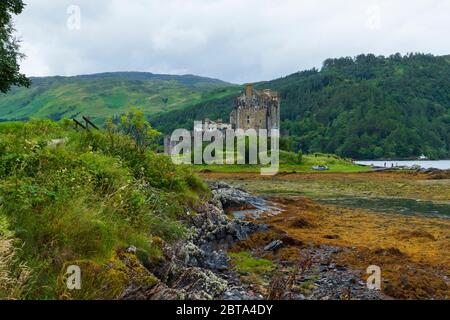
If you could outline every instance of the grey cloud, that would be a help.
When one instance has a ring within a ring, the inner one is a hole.
[[[365,1],[357,0],[245,0],[67,0],[26,0],[28,5],[25,11],[17,20],[17,28],[23,41],[23,50],[28,57],[23,63],[23,71],[29,75],[69,75],[109,71],[135,70],[163,73],[187,73],[203,75],[240,83],[250,81],[266,80],[285,75],[304,69],[320,66],[323,60],[330,57],[351,56],[361,53],[389,54],[397,52],[429,52],[435,54],[450,54],[450,43],[446,40],[450,24],[448,17],[450,10],[450,0],[400,0],[396,1],[380,0]],[[67,9],[70,5],[78,5],[81,10],[81,30],[68,30],[66,23],[68,18]],[[373,16],[373,12],[379,12],[379,16]]]

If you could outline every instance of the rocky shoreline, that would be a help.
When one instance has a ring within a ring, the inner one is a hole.
[[[434,175],[435,176],[442,176],[446,178],[450,178],[450,170],[446,169],[430,168],[424,168],[416,165],[410,166],[402,166],[386,167],[368,166],[367,164],[367,167],[371,167],[373,172],[393,172],[410,171],[416,173],[429,175],[432,179]]]
[[[333,263],[333,256],[344,249],[328,246],[302,246],[298,248],[302,257],[309,257],[301,263],[273,259],[277,269],[272,275],[268,275],[265,284],[255,283],[242,283],[240,274],[233,270],[227,252],[235,246],[248,240],[255,234],[271,233],[276,235],[257,247],[251,249],[253,255],[261,252],[272,253],[286,246],[300,246],[284,233],[272,230],[271,226],[254,221],[247,221],[230,217],[226,212],[228,208],[257,208],[265,203],[264,199],[255,197],[244,191],[222,182],[216,182],[209,184],[212,191],[212,199],[196,210],[197,214],[190,216],[188,222],[191,227],[191,237],[174,245],[163,244],[163,257],[155,261],[150,261],[145,265],[160,281],[150,288],[131,286],[122,294],[121,299],[172,300],[210,300],[214,299],[231,300],[292,299],[298,300],[313,299],[381,299],[385,298],[380,292],[368,290],[361,278],[361,273]],[[308,290],[298,290],[303,287]]]

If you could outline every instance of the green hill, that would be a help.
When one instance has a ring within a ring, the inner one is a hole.
[[[315,69],[296,73],[289,76],[271,81],[256,84],[256,88],[268,88],[278,91],[282,99],[282,130],[289,133],[289,137],[283,143],[284,147],[293,151],[334,153],[344,157],[361,159],[388,158],[404,158],[418,156],[423,153],[431,158],[443,158],[450,157],[450,61],[448,57],[439,57],[421,54],[414,54],[403,56],[398,54],[388,57],[369,55],[361,55],[355,58],[330,59],[325,61],[321,70]],[[206,117],[227,119],[233,105],[234,91],[228,96],[203,102],[189,108],[151,117],[152,122],[159,128],[167,132],[176,127],[192,127],[193,120]]]
[[[290,136],[282,141],[285,149],[293,151],[333,153],[343,157],[361,159],[414,157],[424,154],[432,158],[450,158],[450,56],[439,57],[425,54],[393,55],[389,57],[369,55],[352,58],[327,59],[320,70],[315,69],[299,72],[280,79],[255,84],[256,88],[268,88],[278,91],[282,99],[282,129]],[[108,116],[124,113],[134,106],[143,108],[155,127],[166,134],[179,127],[192,128],[194,120],[200,120],[206,117],[228,119],[235,97],[243,88],[217,80],[188,75],[183,76],[130,73],[111,73],[72,77],[34,78],[31,89],[15,88],[7,95],[0,95],[0,119],[50,118],[55,120],[87,114],[99,123]]]
[[[205,95],[212,97],[223,94],[231,85],[223,81],[190,75],[179,76],[132,72],[119,72],[69,77],[58,77],[32,78],[32,85],[29,89],[23,88],[15,88],[6,95],[0,95],[0,119],[49,118],[55,120],[74,117],[80,114],[89,116],[96,120],[127,111],[134,105],[144,109],[147,114],[172,111],[206,99]],[[218,89],[214,95],[209,92]]]

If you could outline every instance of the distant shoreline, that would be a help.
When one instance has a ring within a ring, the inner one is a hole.
[[[359,165],[368,166],[372,166],[378,168],[398,168],[411,167],[411,168],[419,166],[423,169],[433,169],[446,170],[450,170],[450,160],[357,160],[353,162]]]

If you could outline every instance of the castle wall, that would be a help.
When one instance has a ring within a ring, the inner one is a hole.
[[[230,116],[230,122],[235,129],[257,129],[255,130],[264,129],[270,130],[273,129],[280,129],[280,101],[277,95],[267,88],[267,90],[259,91],[254,90],[252,85],[247,85],[243,95],[237,98],[235,103],[235,107]]]
[[[259,130],[260,129],[266,129],[268,124],[267,122],[268,118],[267,117],[267,113],[265,109],[245,108],[239,109],[239,115],[238,119],[237,128],[244,129],[244,130],[251,129]]]

